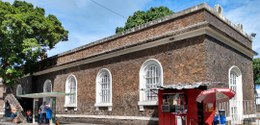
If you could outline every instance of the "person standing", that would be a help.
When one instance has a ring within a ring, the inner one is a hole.
[[[32,116],[32,112],[29,108],[26,112],[26,120],[28,123],[32,123],[32,119],[33,121]]]
[[[17,123],[17,118],[16,120],[17,114],[17,108],[15,106],[11,106],[11,116],[10,116],[12,120],[13,123]]]
[[[49,105],[46,110],[46,117],[47,121],[46,119],[47,123],[48,124],[49,124],[51,120],[52,116],[52,110]]]
[[[42,102],[44,103],[40,106],[40,119],[39,123],[41,124],[43,124],[41,123],[46,124],[46,111],[47,109],[46,102]]]

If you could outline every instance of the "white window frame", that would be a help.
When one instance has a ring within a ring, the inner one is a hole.
[[[68,94],[69,90],[69,82],[70,78],[74,78],[75,82],[75,102],[76,103],[72,104],[67,103],[71,100],[69,100],[69,96],[65,95],[64,107],[66,107],[65,111],[66,110],[67,110],[68,107],[74,107],[74,110],[77,110],[77,87],[78,89],[77,85],[78,87],[77,82],[77,77],[76,79],[75,75],[72,74],[68,76],[66,80],[65,89],[65,93]]]
[[[158,97],[156,101],[154,100],[155,101],[150,101],[146,100],[146,94],[145,92],[146,88],[145,83],[146,85],[146,78],[145,80],[144,75],[146,75],[145,68],[150,65],[155,65],[159,71],[159,84],[162,85],[163,85],[163,69],[161,63],[156,59],[152,59],[154,58],[150,59],[149,59],[144,62],[141,67],[139,73],[139,99],[138,103],[139,109],[140,111],[144,111],[144,106],[154,106],[158,105]]]
[[[22,95],[23,93],[23,89],[21,85],[22,84],[18,84],[16,88],[16,96]]]
[[[51,80],[47,79],[44,83],[43,88],[43,92],[52,92],[52,84]],[[44,99],[43,97],[43,102],[46,102],[47,104],[50,103],[50,98],[49,97],[45,97]],[[51,89],[49,90],[51,91],[47,91],[48,86],[50,86]],[[47,103],[47,101],[48,101],[48,102]]]
[[[238,119],[243,120],[240,118],[243,118],[243,91],[242,87],[243,89],[242,77],[242,73],[238,66],[232,66],[229,70],[229,78],[228,76],[229,84],[229,88],[233,87],[232,82],[236,81],[236,94],[234,98],[229,101],[230,105],[229,108],[230,113],[230,117],[231,121],[233,119],[231,115],[232,113],[232,107],[237,109],[237,115]],[[232,77],[231,73],[236,75],[237,76],[235,80],[233,78],[235,77]],[[235,122],[239,122],[241,121],[237,121],[235,118]],[[231,81],[232,80],[234,81]]]
[[[107,107],[108,109],[108,111],[112,111],[112,75],[110,71],[106,68],[104,68],[100,70],[99,71],[96,77],[96,102],[95,104],[96,110],[99,110],[99,107]],[[110,93],[109,98],[109,102],[102,102],[102,99],[100,94],[101,92],[101,87],[100,83],[101,77],[102,77],[105,72],[108,76],[109,74],[109,85],[110,89],[109,87],[110,92],[109,95]]]

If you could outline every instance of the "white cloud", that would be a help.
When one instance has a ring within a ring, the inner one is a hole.
[[[51,14],[56,15],[58,19],[62,22],[62,24],[69,32],[69,42],[62,42],[56,45],[54,49],[48,52],[49,57],[50,56],[61,53],[63,52],[99,39],[101,39],[106,36],[113,35],[115,31],[115,28],[119,26],[123,26],[126,19],[121,17],[118,15],[94,3],[89,0],[47,0],[43,1],[35,0],[24,0],[31,3],[37,6],[44,8],[47,14]],[[115,0],[111,1],[105,0],[93,0],[112,10],[118,13],[127,17],[135,11],[144,7],[149,0],[123,0],[125,1],[119,0]],[[4,0],[6,1],[13,2],[13,0]]]
[[[260,38],[260,30],[259,32],[260,26],[260,10],[259,12],[260,1],[256,0],[246,0],[246,1],[238,3],[226,3],[227,5],[225,6],[228,6],[230,4],[237,4],[239,5],[235,8],[228,10],[225,12],[225,16],[233,22],[233,23],[238,24],[243,24],[244,31],[249,34],[254,33],[256,33],[257,34],[255,38],[253,40],[253,50],[258,51],[256,52],[260,53],[260,42],[259,44]]]
[[[53,51],[49,51],[49,55],[53,55],[61,53],[68,50],[88,43],[98,39],[101,39],[106,36],[113,35],[117,26],[123,26],[126,19],[121,17],[117,14],[113,13],[106,9],[101,7],[94,3],[89,0],[46,0],[42,1],[38,0],[25,0],[32,3],[37,6],[44,8],[47,14],[52,14],[56,15],[66,29],[69,30],[69,41],[65,42],[59,43]],[[206,2],[212,6],[219,4],[223,6],[224,10],[224,15],[233,22],[237,24],[239,23],[243,24],[245,32],[249,34],[253,32],[257,33],[256,37],[253,41],[253,49],[260,53],[260,43],[258,42],[260,39],[260,31],[257,29],[260,29],[260,11],[257,10],[260,5],[260,0],[245,0],[241,1],[221,0],[198,0],[194,1],[186,0],[144,0],[93,0],[112,10],[126,17],[133,14],[136,10],[146,10],[154,6],[159,6],[164,5],[175,11],[179,11],[187,8],[201,3]],[[15,0],[3,0],[6,1],[12,2]]]

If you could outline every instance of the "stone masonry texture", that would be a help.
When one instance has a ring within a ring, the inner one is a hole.
[[[180,29],[187,26],[201,22],[204,20],[204,13],[202,12],[198,12],[194,14],[181,17],[178,18],[164,23],[163,24],[159,24],[152,27],[150,27],[141,31],[135,32],[127,35],[123,37],[117,38],[111,41],[107,41],[101,44],[96,45],[92,47],[90,47],[84,50],[80,51],[76,53],[72,53],[67,55],[61,56],[63,57],[58,58],[57,63],[58,65],[61,64],[75,60],[92,55],[105,51],[117,48],[135,43],[139,41],[153,36],[153,37],[161,34],[171,30],[175,30]]]
[[[106,60],[101,61],[91,64],[84,65],[69,69],[47,74],[47,75],[38,76],[36,83],[40,83],[37,90],[41,90],[45,80],[50,79],[53,83],[53,91],[64,91],[67,77],[72,74],[76,76],[77,80],[78,95],[77,102],[78,102],[77,111],[71,110],[65,112],[63,107],[64,103],[64,98],[57,98],[57,113],[62,114],[75,114],[98,115],[106,115],[129,116],[152,116],[157,117],[158,113],[157,110],[157,106],[145,107],[145,111],[140,112],[137,103],[139,99],[139,71],[143,63],[148,59],[153,58],[159,60],[163,67],[164,83],[167,84],[185,82],[189,83],[203,81],[206,79],[204,74],[206,73],[205,65],[204,65],[199,62],[205,62],[205,48],[203,43],[205,36],[198,37],[160,46],[146,50]],[[109,69],[112,75],[112,99],[113,107],[112,111],[107,111],[107,107],[97,112],[94,106],[95,102],[96,75],[101,68],[105,68]]]
[[[0,85],[0,113],[0,117],[4,114],[1,114],[2,113],[5,111],[3,109],[4,105],[4,92],[5,94],[4,90],[4,86],[2,85]]]
[[[57,114],[88,115],[129,116],[137,116],[158,117],[158,106],[145,106],[143,111],[139,111],[138,100],[139,102],[139,74],[142,64],[149,59],[156,59],[161,63],[163,70],[163,84],[167,85],[179,83],[191,83],[204,81],[221,82],[226,83],[222,86],[228,87],[228,71],[230,67],[234,65],[239,67],[242,72],[243,86],[243,100],[253,100],[253,81],[252,58],[245,55],[231,47],[226,45],[222,42],[217,40],[210,36],[203,34],[201,35],[181,40],[150,48],[95,62],[64,69],[35,76],[30,77],[25,86],[30,86],[27,91],[36,92],[43,92],[43,85],[46,80],[51,80],[53,87],[53,91],[64,92],[65,90],[66,79],[71,75],[75,76],[77,80],[77,111],[70,107],[66,112],[64,105],[64,97],[57,97]],[[114,37],[102,40],[94,44],[91,44],[80,49],[49,58],[39,63],[39,71],[62,65],[69,63],[105,52],[129,45],[135,44],[148,38],[159,36],[166,33],[184,28],[204,22],[208,22],[208,27],[212,28],[217,31],[230,38],[250,51],[252,47],[251,41],[208,10],[204,8],[193,12],[186,11],[181,15],[166,21],[160,22],[142,29]],[[96,82],[97,73],[103,68],[107,68],[112,73],[112,111],[108,111],[107,108],[101,108],[97,111],[95,106]],[[157,121],[133,120],[118,120],[86,118],[81,117],[75,118],[67,118],[61,117],[60,120],[86,122],[108,124],[133,124],[144,125],[157,124]]]
[[[254,100],[254,94],[253,87],[254,89],[253,80],[252,59],[249,58],[237,51],[233,49],[213,38],[209,37],[208,36],[206,40],[205,41],[207,53],[207,59],[206,63],[207,67],[207,77],[208,81],[217,81],[225,83],[225,87],[228,87],[228,82],[229,84],[228,77],[229,70],[232,66],[236,66],[241,70],[242,74],[242,79],[243,87],[242,85],[243,91],[243,99],[246,100]],[[253,91],[248,91],[248,90],[252,90]]]

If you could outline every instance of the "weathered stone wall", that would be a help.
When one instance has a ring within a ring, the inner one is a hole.
[[[235,29],[222,20],[221,20],[211,13],[205,10],[201,10],[199,11],[195,11],[194,13],[186,14],[185,16],[181,16],[174,18],[162,23],[158,23],[155,25],[143,29],[139,31],[124,35],[121,37],[115,37],[115,39],[109,39],[106,41],[106,39],[99,41],[101,42],[100,44],[96,44],[93,46],[89,46],[79,51],[72,53],[66,54],[62,56],[57,59],[57,65],[63,64],[69,62],[94,55],[103,52],[124,46],[134,44],[139,42],[144,39],[160,35],[166,32],[176,30],[196,24],[201,22],[206,21],[220,30],[225,33],[228,33],[229,36],[245,46],[251,49],[252,49],[252,44],[250,40]],[[115,36],[110,36],[113,37]]]
[[[4,92],[5,94],[4,89],[5,89],[3,84],[1,82],[1,78],[0,81],[0,117],[5,114],[3,114],[4,112]]]
[[[75,114],[98,115],[134,116],[149,116],[158,117],[157,106],[145,107],[145,111],[140,112],[137,104],[139,100],[139,72],[142,65],[147,59],[155,58],[162,64],[164,84],[183,83],[183,82],[190,83],[194,82],[205,81],[206,66],[201,62],[205,62],[206,53],[203,41],[204,41],[204,36],[200,36],[194,38],[183,40],[149,49],[101,61],[85,65],[59,71],[36,77],[36,82],[38,87],[37,90],[42,90],[42,87],[45,80],[50,79],[53,83],[53,91],[64,91],[67,77],[72,74],[76,76],[77,80],[77,87],[78,91],[77,102],[78,104],[77,111],[71,110],[65,112],[64,107],[64,98],[62,97],[57,98],[57,113],[62,114]],[[95,97],[96,75],[101,68],[105,68],[109,69],[112,75],[112,99],[113,107],[112,111],[107,111],[106,108],[96,111],[95,105]]]
[[[96,55],[101,53],[108,52],[114,49],[138,43],[149,38],[161,35],[168,32],[180,29],[206,21],[212,25],[217,30],[221,31],[241,45],[245,47],[249,50],[252,49],[252,41],[247,37],[235,28],[231,26],[230,21],[223,19],[219,15],[215,15],[216,13],[209,10],[206,5],[206,8],[197,9],[195,8],[186,10],[175,14],[160,20],[153,22],[155,24],[149,24],[142,26],[139,29],[137,28],[132,29],[129,33],[125,33],[108,37],[94,42],[78,48],[69,51],[42,61],[38,64],[41,64],[34,70],[39,71],[45,69],[51,68],[51,67],[64,64],[78,60]]]
[[[228,80],[229,73],[229,69],[233,66],[238,66],[242,73],[243,95],[243,99],[246,100],[254,100],[254,91],[253,78],[252,59],[246,56],[234,49],[230,47],[211,37],[207,37],[206,42],[205,41],[207,51],[207,55],[206,59],[207,59],[206,63],[207,69],[207,77],[208,81],[216,81],[223,82],[225,83],[224,87],[229,87],[229,78]]]
[[[203,11],[197,11],[197,12],[176,18],[173,19],[163,23],[159,23],[157,24],[139,31],[128,34],[121,37],[104,42],[101,43],[93,46],[88,47],[82,50],[75,53],[71,53],[60,57],[57,60],[57,65],[63,64],[69,62],[93,55],[113,49],[137,43],[148,38],[154,37],[162,34],[169,31],[176,30],[192,25],[196,24],[205,20]]]
[[[43,92],[43,88],[44,84],[46,81],[46,80],[50,80],[52,84],[52,87],[54,83],[53,82],[55,78],[56,77],[51,74],[48,75],[44,75],[39,77],[38,76],[34,76],[33,79],[34,82],[32,88],[33,88],[33,92]],[[65,88],[64,90],[61,92],[65,92]]]
[[[28,77],[19,78],[21,79],[17,80],[16,85],[15,83],[14,87],[13,91],[14,89],[14,94],[16,94],[16,89],[19,84],[21,85],[23,90],[23,94],[27,94],[32,93],[32,76],[26,76]]]
[[[100,119],[88,118],[79,118],[81,117],[75,118],[61,117],[59,118],[58,119],[58,120],[66,122],[74,122],[76,121],[80,123],[92,123],[108,125],[158,125],[158,122],[156,121],[138,120],[134,120],[120,119],[116,120],[106,119],[98,118]]]
[[[217,17],[217,16],[207,12],[205,12],[205,20],[215,27],[219,29],[218,30],[222,31],[222,32],[226,33],[226,35],[233,39],[240,44],[241,44],[250,49],[252,49],[252,41],[250,40],[239,32],[222,20],[221,20],[215,17]]]
[[[72,74],[77,78],[77,109],[75,112],[72,108],[65,112],[64,103],[64,97],[57,98],[57,114],[72,114],[122,116],[139,116],[158,117],[157,106],[146,106],[144,111],[139,111],[138,100],[139,102],[139,72],[142,65],[146,60],[152,58],[156,59],[162,64],[164,84],[187,83],[199,82],[203,81],[222,82],[227,83],[223,86],[228,87],[228,71],[231,66],[235,65],[239,67],[242,72],[244,100],[249,100],[253,99],[253,84],[252,60],[246,56],[230,47],[208,36],[200,36],[170,43],[152,48],[127,54],[96,62],[73,67],[33,77],[33,81],[32,88],[34,92],[43,92],[43,85],[46,80],[51,80],[53,85],[53,91],[65,92],[65,85],[67,77]],[[202,9],[191,13],[187,11],[187,13],[167,21],[141,29],[119,37],[113,36],[113,38],[104,39],[95,43],[85,46],[80,49],[76,49],[56,57],[51,58],[50,68],[56,65],[60,65],[95,55],[103,52],[107,52],[113,49],[137,43],[148,38],[158,36],[170,31],[176,30],[206,21],[218,31],[221,32],[249,50],[252,46],[251,41],[224,22],[220,20],[206,9]],[[101,108],[98,112],[95,107],[96,78],[98,71],[103,68],[109,69],[112,75],[112,111],[107,111],[107,108]],[[150,121],[143,121],[117,120],[113,121],[96,119],[82,118],[77,119],[73,118],[69,119],[65,120],[93,121],[93,123],[117,124],[126,124],[130,123],[143,124],[157,124]]]

